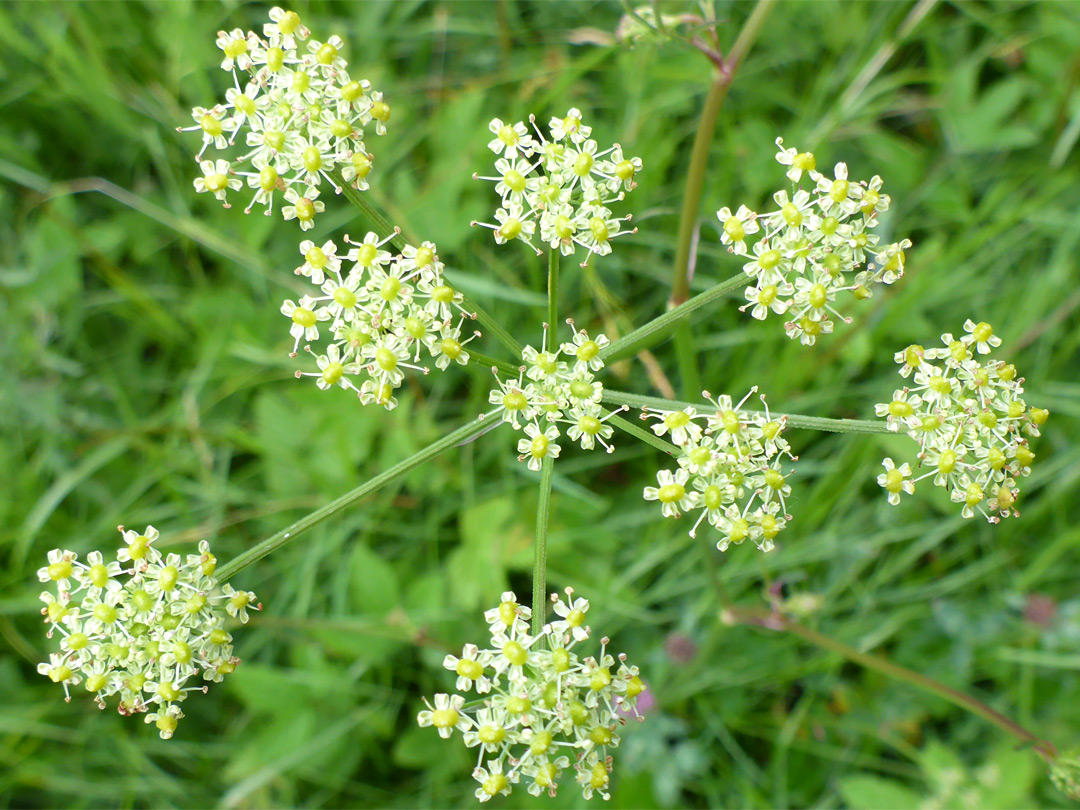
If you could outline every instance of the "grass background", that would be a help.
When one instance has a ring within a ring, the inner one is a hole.
[[[267,607],[237,639],[244,665],[222,686],[185,704],[188,716],[171,742],[82,698],[68,704],[33,668],[48,648],[37,613],[35,570],[49,548],[112,548],[115,526],[155,524],[178,550],[206,536],[224,560],[430,442],[483,407],[490,377],[467,369],[411,381],[392,414],[294,380],[279,300],[294,295],[296,225],[222,209],[193,193],[195,135],[177,135],[190,107],[222,96],[228,80],[216,67],[215,31],[261,24],[267,5],[233,3],[8,3],[0,6],[0,755],[0,801],[13,806],[472,806],[469,755],[414,725],[420,697],[452,686],[441,656],[484,632],[480,613],[506,586],[528,595],[536,478],[515,461],[510,433],[498,432],[442,457],[240,575]],[[889,509],[874,481],[882,455],[912,456],[904,438],[791,433],[800,459],[791,509],[796,518],[773,555],[737,547],[722,557],[722,577],[742,604],[761,604],[764,582],[778,583],[787,597],[819,599],[806,621],[826,633],[967,690],[1064,747],[1080,741],[1079,473],[1080,4],[932,2],[898,3],[781,2],[736,81],[722,113],[708,167],[695,290],[738,273],[739,263],[719,248],[713,211],[725,204],[761,204],[781,180],[771,146],[776,135],[864,178],[879,172],[895,202],[883,230],[915,241],[904,280],[852,311],[857,321],[808,351],[723,302],[693,322],[704,381],[711,390],[739,393],[758,383],[776,408],[818,415],[867,417],[896,384],[892,351],[979,318],[992,322],[1028,383],[1029,400],[1053,410],[1022,500],[1023,517],[996,527],[962,519],[936,490]],[[721,625],[698,547],[639,495],[663,459],[625,436],[613,457],[572,452],[557,466],[549,578],[552,588],[572,585],[594,601],[594,625],[643,668],[658,704],[617,753],[613,806],[1066,807],[1038,760],[977,718],[778,633]],[[614,46],[619,3],[300,2],[315,34],[341,33],[354,71],[384,91],[393,108],[390,136],[368,142],[377,157],[371,198],[414,232],[437,242],[460,286],[501,317],[520,340],[538,341],[544,303],[541,260],[467,227],[494,207],[491,188],[470,178],[488,165],[486,121],[583,108],[601,142],[619,140],[647,166],[630,204],[641,231],[587,271],[564,272],[562,308],[582,325],[619,335],[664,311],[684,169],[708,77],[706,60],[678,45]],[[633,360],[610,369],[609,386],[656,394],[642,364]],[[319,219],[316,238],[362,228],[343,199]],[[721,41],[730,44],[751,6],[718,2]],[[1023,618],[1033,593],[1053,600],[1054,618],[1041,624]],[[674,354],[667,344],[655,352],[676,387]],[[582,799],[570,784],[550,807],[578,806]],[[538,805],[521,788],[502,806]],[[491,338],[481,350],[505,357]]]

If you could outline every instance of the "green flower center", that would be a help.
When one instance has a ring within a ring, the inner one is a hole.
[[[296,214],[298,219],[305,222],[312,220],[316,212],[314,203],[307,197],[298,199],[295,205]]]
[[[502,741],[506,737],[506,732],[504,728],[497,725],[490,724],[479,727],[478,734],[481,741],[486,744],[496,744]]]
[[[476,680],[482,676],[484,668],[480,663],[474,660],[466,659],[460,659],[457,664],[455,670],[458,675],[472,680]]]
[[[548,749],[553,741],[553,735],[547,731],[539,731],[534,734],[530,744],[530,749],[533,754],[538,756],[544,754]]]
[[[586,414],[579,419],[578,424],[579,429],[585,434],[593,436],[597,435],[602,430],[602,424],[600,420],[593,416]]]
[[[658,497],[661,502],[666,504],[681,501],[685,496],[685,487],[678,483],[671,483],[659,487],[658,492]]]
[[[224,629],[214,629],[210,634],[208,638],[211,644],[217,646],[221,646],[225,644],[229,641],[229,635]]]
[[[171,565],[163,567],[158,576],[158,583],[163,590],[169,591],[175,588],[179,578],[179,572],[176,567]]]
[[[583,177],[589,174],[593,167],[594,163],[593,155],[583,152],[574,159],[573,170],[578,177]]]
[[[285,54],[281,48],[277,47],[272,47],[267,50],[267,66],[271,72],[277,72],[283,67]]]
[[[335,384],[341,380],[344,374],[344,366],[339,362],[329,362],[322,372],[322,379],[327,383],[331,385]]]
[[[900,400],[893,400],[888,407],[888,413],[894,417],[903,418],[910,417],[913,413],[913,409],[910,403]]]
[[[903,487],[904,478],[902,474],[899,470],[895,468],[887,471],[886,476],[885,489],[891,493],[899,493]]]
[[[513,391],[505,394],[502,401],[505,408],[510,411],[518,411],[527,408],[527,400],[524,394],[519,391]]]
[[[269,192],[276,189],[279,179],[279,175],[276,169],[271,166],[267,166],[260,171],[259,178],[260,189],[265,192]]]
[[[112,624],[118,619],[118,612],[116,608],[110,605],[102,603],[95,605],[92,612],[95,619],[105,624]]]
[[[397,298],[401,290],[402,284],[400,280],[393,276],[389,276],[383,283],[380,289],[380,296],[387,302],[392,301]]]
[[[344,286],[339,286],[334,292],[333,297],[334,301],[344,309],[350,309],[354,308],[357,302],[357,298],[354,292]]]
[[[511,240],[518,237],[522,233],[523,226],[520,220],[510,216],[497,230],[498,235],[505,240]]]
[[[778,266],[782,257],[780,252],[775,249],[770,249],[762,252],[758,260],[760,267],[765,270],[770,270]]]
[[[527,660],[527,652],[521,644],[515,641],[508,641],[504,646],[502,652],[503,656],[514,666],[523,666]]]
[[[314,327],[317,321],[315,313],[310,309],[303,307],[297,307],[293,312],[291,317],[293,322],[301,326],[306,329]]]
[[[384,123],[391,117],[391,107],[385,102],[380,100],[373,102],[370,109],[370,113],[373,118]]]
[[[389,348],[381,347],[375,351],[375,359],[377,364],[383,371],[388,372],[392,371],[398,366],[398,360],[394,353]]]
[[[526,180],[524,176],[516,170],[511,168],[503,176],[503,181],[509,189],[517,193],[523,192],[526,187]]]
[[[532,441],[529,445],[529,454],[534,458],[542,458],[548,454],[548,448],[551,443],[543,433],[532,437]]]
[[[309,146],[304,149],[302,156],[304,166],[307,171],[311,173],[316,173],[322,168],[323,164],[322,156],[317,147]]]

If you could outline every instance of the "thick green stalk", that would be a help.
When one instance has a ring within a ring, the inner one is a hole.
[[[724,610],[722,616],[725,621],[734,624],[751,624],[771,629],[789,632],[819,647],[836,653],[860,666],[880,672],[890,678],[904,682],[921,690],[935,695],[995,725],[1025,743],[1032,745],[1033,749],[1049,763],[1057,758],[1057,748],[1050,742],[1042,739],[1012,720],[973,697],[950,687],[924,675],[891,662],[881,657],[865,653],[789,619],[778,612],[759,609],[731,607]]]
[[[778,419],[784,417],[790,427],[838,433],[889,433],[885,420],[867,420],[826,418],[770,411],[771,416]],[[630,406],[632,408],[647,408],[659,410],[678,410],[687,407],[693,407],[699,409],[712,407],[707,403],[679,401],[615,391],[605,388],[603,392],[603,400],[609,404]],[[746,413],[757,414],[764,412],[748,409]]]
[[[519,371],[518,366],[491,357],[481,353],[469,350],[470,360],[470,364],[484,367],[489,369],[493,367],[515,378]]]
[[[693,142],[679,222],[672,286],[671,305],[678,306],[690,298],[691,256],[710,150],[720,111],[738,68],[759,34],[767,16],[776,0],[758,0],[757,4],[741,30],[729,54],[716,65]],[[688,322],[681,322],[676,326],[674,338],[684,397],[700,388],[699,374],[691,329]]]
[[[645,443],[669,455],[674,456],[679,452],[678,448],[674,445],[646,430],[619,416],[615,415],[606,418],[612,425]]]
[[[613,342],[600,352],[600,358],[609,364],[634,355],[659,343],[667,336],[669,328],[699,309],[721,298],[746,286],[749,277],[741,273],[729,279],[671,309],[649,322]]]
[[[344,182],[339,173],[334,172],[334,179],[343,189],[344,196],[358,209],[380,235],[395,233],[390,243],[401,250],[407,243],[403,235],[395,229],[377,208],[369,200],[367,195],[360,192]],[[501,326],[498,321],[468,297],[463,297],[462,305],[466,310],[476,315],[477,319],[487,332],[501,342],[516,357],[520,357],[523,347],[510,333]]]
[[[676,306],[689,299],[689,263],[694,231],[700,205],[710,148],[720,110],[738,69],[760,32],[776,0],[759,0],[744,24],[732,48],[716,68],[704,105],[692,148],[680,219],[672,288],[672,301]]]
[[[367,496],[452,447],[465,442],[477,436],[490,426],[497,417],[493,415],[487,419],[478,418],[471,421],[344,495],[299,520],[218,568],[216,575],[220,582],[227,580],[243,569],[293,541],[303,533]]]
[[[718,68],[714,73],[696,131],[691,153],[681,211],[678,230],[671,300],[674,305],[682,304],[689,298],[690,264],[690,254],[702,196],[710,149],[718,116],[731,82],[726,73]]]
[[[552,349],[555,344],[558,328],[557,314],[558,306],[558,284],[560,264],[560,251],[551,248],[548,255],[548,319],[549,335],[548,350]]]
[[[546,566],[547,550],[547,540],[554,469],[554,459],[548,455],[542,463],[535,535],[532,598],[532,633],[537,636],[541,633],[546,622],[547,606]]]
[[[539,489],[534,551],[532,606],[532,635],[540,635],[546,622],[547,600],[546,572],[548,523],[549,519],[554,469],[554,457],[548,456],[543,459]],[[556,340],[558,278],[560,253],[556,250],[550,250],[548,264],[548,324],[547,347],[550,351]]]

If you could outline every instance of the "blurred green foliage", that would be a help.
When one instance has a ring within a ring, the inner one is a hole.
[[[296,225],[222,209],[192,191],[196,137],[176,134],[190,107],[221,97],[229,79],[217,67],[216,30],[260,24],[268,7],[251,3],[5,3],[0,8],[0,693],[0,800],[11,806],[471,806],[470,755],[414,724],[420,697],[452,686],[441,657],[484,632],[480,612],[507,586],[528,594],[536,478],[515,461],[510,434],[501,431],[445,455],[240,575],[267,607],[236,639],[244,663],[226,684],[190,701],[177,738],[165,743],[139,721],[99,711],[82,694],[70,703],[33,669],[46,652],[34,574],[48,548],[111,548],[115,525],[157,525],[170,549],[207,537],[224,560],[409,454],[484,407],[489,375],[463,370],[411,382],[397,412],[363,409],[349,395],[295,382],[279,302],[294,292]],[[740,271],[719,245],[712,211],[726,204],[760,204],[779,183],[773,138],[817,152],[820,166],[845,159],[856,177],[880,173],[895,201],[884,230],[914,239],[908,276],[852,313],[857,320],[809,351],[724,303],[694,321],[704,380],[713,391],[742,392],[755,383],[784,411],[864,418],[896,385],[892,351],[959,328],[967,316],[992,322],[1028,383],[1029,400],[1053,410],[1017,519],[996,527],[962,519],[937,491],[889,508],[874,482],[882,455],[911,456],[905,438],[792,433],[800,459],[791,509],[796,518],[775,554],[736,547],[721,558],[723,580],[741,602],[758,604],[765,583],[821,602],[806,620],[822,631],[970,692],[1064,746],[1080,737],[1080,506],[1080,316],[1080,4],[1044,2],[780,3],[736,81],[722,113],[706,182],[695,290]],[[722,625],[698,547],[639,495],[663,459],[623,435],[615,456],[573,454],[557,466],[549,584],[574,587],[594,601],[593,625],[643,668],[658,704],[618,751],[613,806],[1064,807],[1040,761],[979,719],[775,632]],[[633,201],[640,233],[585,271],[564,272],[562,309],[584,326],[621,334],[664,310],[685,164],[709,70],[704,58],[676,43],[621,48],[611,39],[624,7],[614,2],[303,2],[296,8],[317,32],[342,34],[354,69],[384,91],[392,105],[391,136],[368,141],[377,158],[371,198],[412,231],[437,242],[460,283],[525,341],[539,340],[543,261],[467,227],[493,207],[491,188],[470,178],[488,164],[486,121],[583,108],[598,134],[646,161]],[[641,393],[657,393],[636,360],[613,367],[606,383]],[[361,229],[344,200],[332,201],[315,237]],[[750,5],[717,3],[720,38],[729,45]],[[549,807],[581,804],[571,784]],[[521,788],[502,806],[537,805]],[[671,347],[658,347],[658,362],[673,374]],[[490,338],[481,350],[504,357]]]

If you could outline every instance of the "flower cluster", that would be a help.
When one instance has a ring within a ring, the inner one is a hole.
[[[351,79],[341,53],[344,43],[336,34],[324,42],[314,40],[295,12],[274,7],[269,14],[271,22],[263,26],[263,36],[239,29],[218,33],[217,45],[223,52],[222,68],[232,74],[233,86],[226,93],[224,102],[209,108],[193,108],[194,125],[180,130],[202,132],[202,146],[196,156],[203,174],[193,182],[198,192],[209,192],[228,207],[227,194],[246,185],[254,193],[246,212],[260,204],[270,216],[277,192],[284,194],[283,219],[297,219],[303,230],[313,227],[315,215],[325,209],[318,197],[325,181],[339,193],[341,189],[331,174],[336,168],[344,181],[364,191],[373,160],[364,143],[364,128],[373,122],[376,133],[383,135],[391,108],[366,80]],[[243,130],[246,152],[232,159],[203,160],[206,149],[228,150]]]
[[[180,705],[191,691],[207,692],[207,686],[184,686],[188,680],[200,674],[205,681],[221,682],[241,661],[232,654],[232,637],[225,627],[226,616],[247,622],[249,609],[262,609],[252,592],[235,591],[230,584],[220,588],[214,576],[216,561],[205,540],[199,544],[199,553],[182,558],[177,554],[162,555],[153,544],[159,533],[151,526],[142,533],[121,528],[122,543],[113,561],[106,563],[103,553],[93,550],[82,563],[72,551],[55,549],[47,554],[48,564],[37,572],[40,581],[55,584],[56,592],[45,591],[41,596],[48,637],[60,634],[59,651],[37,667],[39,672],[62,686],[69,701],[71,687],[82,683],[103,710],[109,696],[118,695],[120,714],[146,713],[145,722],[155,724],[163,740],[171,737],[183,715]]]
[[[477,765],[472,775],[480,785],[475,794],[482,803],[499,794],[508,795],[524,777],[530,794],[555,796],[563,771],[572,766],[586,800],[596,792],[607,799],[613,759],[608,752],[620,744],[619,730],[628,715],[636,715],[636,698],[646,689],[636,667],[627,666],[625,654],[614,657],[607,650],[609,639],[602,639],[598,657],[580,657],[575,647],[590,638],[590,628],[584,624],[590,604],[567,588],[565,601],[553,593],[554,610],[559,618],[545,625],[538,635],[529,634],[530,609],[518,604],[512,592],[503,593],[501,604],[485,613],[491,635],[490,646],[484,649],[468,643],[460,656],[447,655],[443,665],[457,676],[456,691],[477,696],[467,704],[463,694],[438,694],[417,717],[420,727],[432,726],[446,739],[457,729],[467,747],[477,749]]]
[[[588,251],[584,266],[592,255],[608,255],[611,251],[611,239],[636,231],[622,228],[632,215],[616,218],[609,207],[635,188],[635,176],[642,167],[641,158],[624,156],[621,146],[616,144],[601,151],[596,141],[590,138],[591,128],[583,123],[579,109],[571,109],[564,118],[551,118],[546,137],[530,115],[532,134],[523,122],[505,123],[499,119],[491,120],[489,128],[494,137],[487,146],[497,155],[494,176],[475,178],[494,182],[502,203],[494,215],[495,223],[475,223],[493,230],[496,243],[504,244],[515,239],[523,241],[539,253],[533,241],[539,227],[539,240],[568,257],[580,246]]]
[[[782,190],[772,195],[777,210],[761,215],[742,205],[734,214],[727,206],[716,213],[722,226],[721,240],[731,252],[749,258],[743,269],[755,282],[745,290],[746,304],[740,309],[763,321],[770,312],[787,316],[785,332],[805,345],[812,345],[820,334],[829,334],[834,328],[832,315],[849,324],[850,320],[835,309],[838,296],[848,294],[859,300],[870,298],[873,283],[891,284],[903,274],[908,239],[881,247],[879,236],[868,231],[877,225],[878,214],[888,210],[891,198],[881,192],[882,180],[876,175],[869,181],[849,181],[846,164],[836,164],[832,178],[816,171],[814,154],[783,147],[779,137],[777,161],[789,167],[786,174],[793,184],[792,191]],[[815,184],[809,190],[799,186],[805,174]],[[747,240],[756,234],[757,239],[750,248]]]
[[[599,442],[609,454],[614,448],[609,441],[614,429],[605,422],[618,412],[605,413],[601,405],[603,386],[593,375],[604,367],[599,352],[610,343],[603,334],[591,339],[585,330],[575,330],[573,339],[552,352],[548,350],[548,329],[546,323],[541,350],[526,345],[522,353],[523,364],[516,379],[501,380],[495,371],[498,386],[489,393],[489,402],[497,407],[493,413],[501,415],[502,420],[526,435],[518,443],[519,460],[527,462],[530,469],[539,470],[544,458],[558,458],[561,452],[559,423],[568,424],[567,435],[584,449],[593,450]]]
[[[369,232],[360,243],[344,238],[349,250],[339,257],[337,245],[330,240],[319,246],[308,240],[299,244],[303,262],[294,273],[305,276],[318,288],[318,293],[282,303],[281,312],[292,321],[290,333],[294,339],[292,357],[301,343],[320,340],[320,323],[327,323],[331,340],[324,354],[316,355],[318,372],[296,372],[296,377],[314,377],[319,388],[328,389],[335,386],[355,391],[363,404],[378,404],[390,410],[398,404],[393,392],[403,383],[405,368],[428,373],[429,369],[419,365],[422,350],[433,359],[436,367],[443,371],[452,363],[467,365],[470,356],[465,346],[480,333],[475,331],[468,339],[461,340],[463,322],[474,317],[462,308],[463,295],[446,283],[434,243],[424,241],[418,248],[407,244],[398,255],[383,248],[397,233],[384,238]],[[342,262],[351,265],[343,275]],[[351,378],[362,378],[357,386]]]
[[[1028,475],[1035,456],[1023,434],[1037,437],[1050,412],[1028,406],[1021,397],[1023,380],[1013,365],[997,360],[980,360],[977,355],[986,355],[1002,343],[989,324],[968,319],[964,325],[965,334],[956,339],[950,332],[941,336],[943,347],[926,349],[914,344],[894,355],[902,377],[913,377],[913,384],[895,391],[891,402],[876,405],[875,413],[886,418],[889,431],[906,433],[919,444],[918,462],[928,470],[913,481],[910,464],[896,465],[889,457],[882,462],[886,472],[877,478],[892,505],[899,503],[901,492],[913,494],[916,482],[932,477],[934,485],[945,488],[953,502],[962,504],[962,516],[970,519],[976,510],[993,523],[1017,513],[1015,502],[1019,493],[1015,480]]]
[[[644,488],[644,498],[649,501],[659,501],[664,517],[678,518],[685,512],[701,510],[689,533],[693,537],[701,523],[706,520],[722,534],[717,546],[721,551],[750,539],[764,552],[772,551],[775,538],[790,520],[785,500],[792,490],[781,465],[784,456],[795,462],[788,443],[782,436],[787,418],[772,419],[767,406],[764,413],[749,413],[741,410],[747,399],[757,391],[756,386],[737,404],[727,395],[713,399],[707,391],[702,394],[716,408],[713,413],[700,413],[693,407],[676,410],[645,409],[642,419],[655,419],[652,429],[657,436],[668,436],[680,451],[677,471],[661,470],[657,474],[658,486]]]

